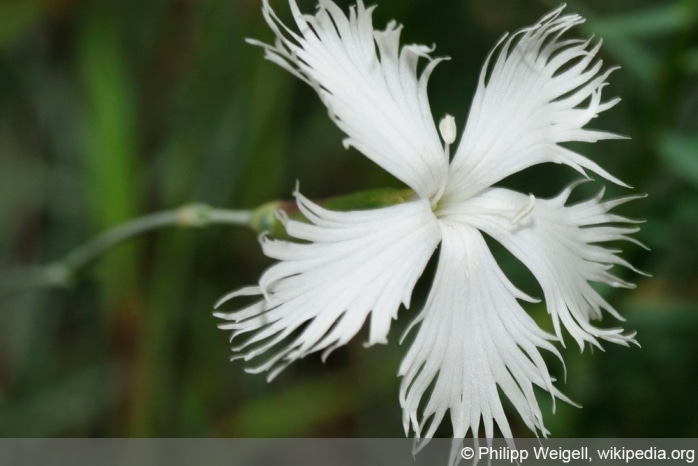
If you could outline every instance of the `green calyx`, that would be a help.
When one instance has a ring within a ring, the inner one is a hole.
[[[353,211],[374,209],[404,203],[414,198],[415,194],[411,189],[380,188],[316,201],[319,205],[330,210],[339,211]],[[273,201],[257,207],[252,214],[249,225],[252,229],[259,233],[265,232],[273,237],[289,239],[282,222],[277,218],[277,211],[283,211],[289,219],[307,222],[309,221],[298,208],[295,201]]]

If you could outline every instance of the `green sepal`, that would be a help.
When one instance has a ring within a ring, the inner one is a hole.
[[[315,202],[326,209],[337,211],[351,211],[366,210],[390,206],[406,202],[414,198],[415,192],[409,189],[381,188],[340,196],[333,197]],[[298,208],[295,201],[273,201],[264,204],[254,210],[249,224],[252,229],[259,233],[263,232],[275,238],[289,239],[282,222],[278,219],[277,211],[282,211],[290,219],[299,221],[308,222],[308,220]]]

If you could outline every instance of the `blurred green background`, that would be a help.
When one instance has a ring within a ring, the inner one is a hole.
[[[270,200],[288,198],[297,179],[305,195],[317,198],[400,184],[354,151],[343,150],[340,135],[311,89],[262,58],[262,51],[244,43],[244,37],[272,40],[261,16],[259,0],[0,1],[0,270],[50,262],[109,227],[133,217],[195,201],[227,208],[251,208]],[[86,271],[72,288],[19,292],[0,299],[0,434],[6,436],[295,436],[402,437],[396,372],[405,349],[397,339],[423,301],[430,278],[429,269],[415,292],[413,307],[394,326],[389,345],[363,349],[361,335],[322,364],[316,355],[294,364],[269,385],[262,375],[246,375],[240,362],[228,363],[227,334],[217,329],[211,305],[226,292],[254,282],[268,264],[251,231],[221,225],[201,230],[164,229],[119,247]],[[547,395],[540,393],[547,427],[557,437],[698,437],[698,167],[698,3],[694,0],[568,1],[568,8],[589,18],[576,35],[604,37],[602,55],[606,64],[621,64],[605,94],[622,96],[622,103],[596,120],[594,126],[629,135],[631,140],[574,146],[649,197],[621,207],[619,213],[648,220],[637,237],[652,249],[651,253],[626,243],[625,257],[654,278],[621,275],[638,283],[637,290],[603,290],[637,334],[642,349],[607,346],[605,353],[578,350],[568,337],[567,380],[558,384],[583,410],[559,402],[554,416]],[[392,17],[405,25],[403,41],[436,44],[436,54],[453,57],[438,67],[429,83],[434,117],[452,112],[462,128],[483,59],[502,33],[530,24],[556,4],[557,0],[376,0],[375,25],[382,28]],[[504,183],[541,196],[551,196],[577,177],[570,169],[537,166]],[[536,286],[509,256],[502,257],[504,268],[526,291]],[[530,436],[512,409],[509,418],[515,433]],[[286,1],[271,2],[288,19]],[[626,195],[629,191],[609,186],[610,195]],[[551,360],[551,369],[563,379],[560,364]],[[312,11],[313,1],[302,1],[305,11]]]

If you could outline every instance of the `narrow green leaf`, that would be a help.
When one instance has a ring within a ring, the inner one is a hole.
[[[119,29],[108,8],[94,7],[93,14],[86,16],[81,43],[80,63],[87,102],[87,124],[85,139],[88,201],[94,227],[97,231],[106,229],[137,215],[139,210],[137,206],[139,184],[136,179],[136,117],[134,76],[129,72],[124,44],[120,39]],[[135,290],[136,269],[136,255],[132,246],[126,246],[107,259],[108,263],[104,270],[109,270],[108,292],[112,296]]]

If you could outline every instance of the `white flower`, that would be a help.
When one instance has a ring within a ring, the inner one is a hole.
[[[297,205],[309,222],[291,220],[280,214],[288,234],[298,242],[261,238],[264,254],[279,261],[263,274],[258,285],[229,293],[218,304],[240,296],[261,296],[255,304],[217,316],[227,321],[219,326],[232,332],[234,359],[264,359],[249,372],[269,371],[270,380],[291,362],[319,350],[326,354],[349,341],[369,321],[368,345],[384,343],[401,304],[409,308],[412,289],[439,244],[438,267],[426,304],[412,325],[420,328],[399,370],[405,430],[420,438],[431,438],[448,410],[455,438],[479,434],[481,419],[486,437],[493,437],[495,421],[504,437],[512,436],[497,389],[507,397],[531,431],[547,435],[534,391],[535,385],[568,402],[555,386],[540,352],[541,348],[561,357],[552,342],[561,341],[563,326],[583,349],[586,343],[600,347],[601,339],[627,346],[635,337],[619,328],[601,329],[591,323],[605,312],[623,320],[589,283],[597,282],[617,287],[632,287],[611,273],[611,266],[633,267],[601,243],[626,239],[637,230],[631,221],[608,211],[631,198],[608,201],[599,196],[573,205],[566,204],[574,184],[550,200],[491,186],[506,177],[533,165],[549,162],[567,165],[585,175],[585,169],[617,184],[623,184],[587,158],[558,144],[573,141],[594,142],[619,136],[584,128],[589,121],[620,100],[602,101],[601,92],[612,69],[604,71],[596,56],[601,42],[561,39],[563,33],[584,21],[579,15],[561,15],[561,6],[535,24],[501,40],[485,63],[459,145],[450,160],[450,146],[457,139],[454,118],[443,117],[437,129],[427,97],[427,79],[441,59],[430,58],[431,48],[421,45],[398,46],[401,27],[392,22],[382,31],[373,30],[371,13],[361,0],[346,14],[330,0],[321,0],[314,16],[301,14],[294,0],[289,1],[296,29],[283,25],[265,0],[262,12],[277,38],[274,45],[263,44],[267,58],[315,88],[332,119],[346,135],[345,146],[353,146],[416,192],[411,201],[372,210],[343,212],[329,211],[295,191]],[[485,242],[483,232],[498,241],[531,270],[541,287],[556,333],[543,332],[521,306],[520,301],[537,301],[518,290],[502,272]],[[420,58],[427,64],[418,72]]]

